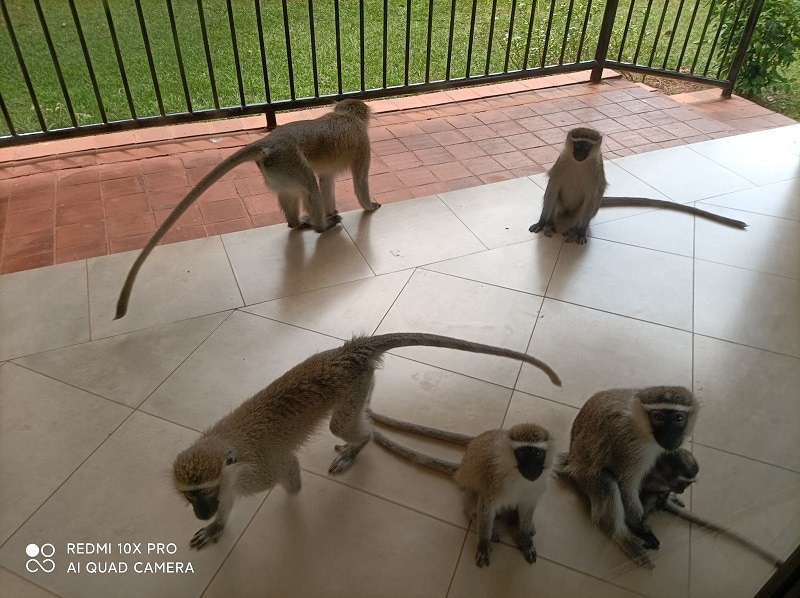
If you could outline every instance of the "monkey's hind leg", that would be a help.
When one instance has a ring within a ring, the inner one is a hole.
[[[366,159],[362,159],[359,164],[354,166],[352,169],[353,183],[356,196],[362,208],[366,211],[375,211],[382,205],[372,201],[370,196],[368,179],[369,167],[370,164],[369,151],[366,151]]]
[[[301,221],[299,209],[299,199],[292,194],[285,192],[278,192],[278,199],[279,205],[287,220],[288,227],[293,229],[298,228],[303,228],[305,224]]]
[[[374,383],[374,372],[370,371],[352,382],[348,392],[349,396],[334,408],[330,423],[330,431],[348,444],[335,446],[339,453],[329,466],[329,473],[334,474],[344,471],[350,467],[354,459],[369,441],[372,434],[372,424],[365,414]]]
[[[605,534],[615,542],[632,561],[641,566],[648,569],[654,568],[642,545],[642,541],[630,530],[625,522],[625,513],[619,487],[616,479],[608,473],[600,472],[590,480],[582,476],[572,478],[590,499],[591,509],[591,519]]]
[[[300,466],[297,458],[292,455],[285,465],[280,478],[281,485],[291,494],[296,494],[300,491],[302,486]]]

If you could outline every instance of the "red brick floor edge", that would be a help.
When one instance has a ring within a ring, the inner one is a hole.
[[[390,203],[544,172],[554,162],[568,130],[577,125],[591,126],[604,133],[604,152],[607,159],[788,124],[795,121],[739,98],[721,100],[717,89],[669,97],[649,87],[610,75],[599,84],[588,84],[583,73],[371,102],[375,111],[369,132],[372,142],[371,191],[376,201]],[[2,234],[0,272],[6,273],[141,248],[170,211],[199,179],[223,158],[245,144],[264,135],[262,116],[136,131],[0,150],[0,230]],[[164,238],[165,244],[283,222],[274,193],[268,189],[254,165],[242,165],[222,178],[193,205]],[[341,212],[358,208],[349,174],[336,181],[337,204]],[[279,122],[316,116],[327,108],[279,115]]]

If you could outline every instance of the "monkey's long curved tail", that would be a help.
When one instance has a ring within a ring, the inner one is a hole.
[[[180,202],[173,210],[153,235],[137,257],[128,274],[120,294],[117,304],[115,320],[121,318],[126,314],[131,291],[138,272],[146,259],[158,243],[165,235],[171,227],[211,184],[238,165],[255,160],[261,150],[259,140],[240,149],[216,166],[198,182],[195,186]]]
[[[378,360],[381,354],[392,349],[409,346],[426,346],[447,348],[469,352],[500,356],[525,362],[534,366],[546,373],[554,385],[561,386],[561,380],[552,368],[542,361],[527,354],[512,350],[440,335],[424,333],[390,333],[368,337],[355,337],[343,346],[354,349],[360,345],[374,360]]]
[[[749,226],[745,222],[729,218],[691,206],[674,202],[648,198],[626,197],[603,197],[601,201],[600,207],[656,207],[693,214],[713,221],[722,224],[736,228],[743,229]]]
[[[376,413],[369,409],[368,413],[374,421],[391,428],[413,433],[463,446],[465,446],[473,440],[473,436],[452,432],[400,420]]]
[[[705,519],[691,512],[668,500],[664,505],[663,509],[685,520],[706,528],[712,531],[726,535],[738,543],[758,554],[763,558],[778,568],[783,565],[783,560],[772,552],[756,544],[747,538],[732,530],[724,528]]]
[[[373,430],[372,439],[380,445],[393,452],[415,463],[444,473],[452,476],[458,470],[458,464],[433,457],[415,451],[397,443],[387,437],[377,430]]]

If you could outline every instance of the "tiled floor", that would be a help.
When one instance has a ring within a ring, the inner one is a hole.
[[[292,596],[448,597],[749,597],[773,571],[767,563],[727,540],[660,513],[653,520],[661,545],[653,572],[635,568],[589,521],[585,504],[569,486],[553,479],[536,512],[538,562],[531,567],[510,545],[496,545],[490,568],[474,566],[475,535],[463,517],[457,490],[445,477],[410,466],[371,443],[343,476],[326,475],[336,439],[325,429],[300,453],[304,488],[292,498],[282,488],[239,502],[220,544],[190,553],[187,541],[200,525],[174,494],[169,484],[170,461],[204,428],[301,359],[361,332],[431,331],[527,351],[551,363],[565,383],[556,389],[538,371],[511,361],[434,349],[401,350],[388,355],[374,390],[373,407],[390,415],[469,434],[522,421],[538,421],[556,435],[558,451],[566,448],[571,420],[590,394],[609,387],[672,384],[692,386],[703,405],[691,447],[701,464],[700,480],[686,497],[692,509],[739,531],[785,557],[800,540],[800,125],[618,158],[606,168],[615,192],[688,201],[750,222],[744,233],[665,211],[601,209],[584,247],[527,233],[541,206],[542,174],[385,205],[372,215],[344,213],[342,226],[322,235],[288,231],[283,224],[158,247],[139,276],[128,316],[111,321],[116,293],[135,252],[121,253],[0,276],[0,592],[3,596],[138,597]],[[53,544],[56,571],[26,573],[27,544]],[[119,555],[119,542],[175,542],[176,555]],[[136,562],[191,562],[193,574],[136,573]],[[112,555],[69,555],[67,542],[112,543]],[[406,443],[457,460],[459,450],[404,436]],[[128,564],[127,573],[87,574],[88,562]],[[71,562],[83,565],[80,573],[67,571]]]
[[[373,102],[375,116],[370,128],[373,153],[370,181],[373,196],[383,204],[541,173],[553,163],[569,129],[583,123],[605,132],[604,150],[608,159],[793,123],[790,119],[737,97],[723,102],[718,89],[681,96],[678,101],[651,88],[624,80],[611,71],[600,85],[588,84],[586,72]],[[110,134],[0,150],[0,272],[7,273],[141,248],[186,192],[226,155],[264,134],[264,116]],[[283,222],[274,193],[268,190],[254,164],[240,166],[210,188],[166,236],[165,243],[201,238]],[[336,184],[339,210],[357,209],[351,181],[344,175]],[[315,116],[330,109],[322,109],[278,115],[279,122]]]

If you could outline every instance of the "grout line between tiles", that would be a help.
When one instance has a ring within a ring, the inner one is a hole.
[[[247,306],[247,304],[244,298],[243,293],[239,279],[237,275],[230,256],[228,250],[227,246],[224,240],[224,235],[219,235],[220,241],[221,243],[232,274],[237,285],[237,289],[239,293],[242,300],[242,307]]]

